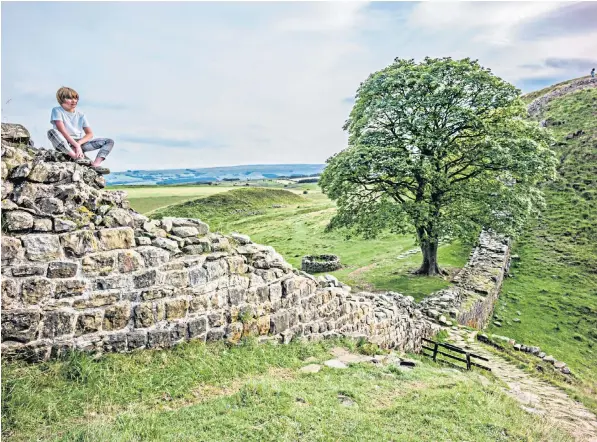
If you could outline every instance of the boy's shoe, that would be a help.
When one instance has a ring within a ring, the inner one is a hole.
[[[110,170],[108,168],[100,166],[91,166],[92,169],[98,173],[103,175],[111,173],[110,172]]]
[[[81,158],[73,159],[74,162],[81,165],[85,165],[90,166],[92,162],[89,158],[83,157],[85,158]]]

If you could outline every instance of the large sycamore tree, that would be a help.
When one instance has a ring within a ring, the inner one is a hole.
[[[553,176],[555,157],[549,147],[552,141],[546,129],[526,119],[526,108],[520,97],[520,91],[471,59],[458,60],[425,58],[420,64],[412,60],[397,59],[388,67],[372,74],[358,87],[354,106],[344,127],[349,136],[347,148],[328,159],[320,180],[322,191],[337,203],[337,211],[327,229],[345,227],[350,232],[371,238],[383,231],[416,234],[424,260],[418,272],[429,276],[443,273],[438,265],[437,256],[439,240],[458,238],[473,239],[482,228],[509,235],[520,232],[528,216],[536,214],[542,203],[538,182]]]

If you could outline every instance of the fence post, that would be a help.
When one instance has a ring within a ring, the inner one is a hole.
[[[436,358],[438,350],[438,343],[436,342],[434,342],[434,346],[433,357],[434,363],[436,360]]]
[[[470,353],[467,352],[466,354],[466,358],[467,370],[471,370],[471,358]]]

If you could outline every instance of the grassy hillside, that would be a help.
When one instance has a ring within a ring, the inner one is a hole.
[[[506,279],[496,312],[503,326],[499,328],[495,326],[490,327],[491,332],[506,335],[529,345],[538,345],[546,352],[567,363],[575,376],[574,393],[597,412],[597,88],[574,92],[551,101],[537,119],[546,121],[558,139],[555,148],[559,155],[558,179],[544,187],[547,206],[539,221],[530,226],[527,233],[514,246],[513,253],[520,255],[520,261],[514,261],[511,271],[515,277]],[[520,322],[512,321],[518,317]]]
[[[421,258],[413,236],[386,234],[374,240],[355,238],[347,240],[343,232],[324,232],[325,227],[336,210],[334,204],[314,184],[299,185],[291,190],[268,188],[250,188],[238,189],[175,205],[155,211],[151,217],[175,216],[200,218],[209,224],[211,230],[226,233],[235,231],[247,234],[256,242],[273,246],[291,265],[300,268],[303,255],[330,253],[337,254],[345,266],[341,269],[330,273],[356,289],[369,290],[394,290],[420,299],[432,292],[448,286],[450,282],[440,277],[423,277],[410,275],[409,271],[418,268]],[[471,248],[459,243],[441,245],[439,256],[441,265],[452,271],[463,266]],[[406,256],[402,255],[413,248],[417,253]]]
[[[344,370],[325,368],[313,375],[298,370],[312,361],[322,362],[333,358],[329,351],[335,345],[343,345],[356,352],[355,343],[331,341],[273,346],[246,341],[240,346],[229,348],[223,343],[189,343],[167,350],[105,355],[98,359],[74,354],[70,359],[33,365],[19,364],[4,365],[2,371],[2,437],[12,441],[40,440],[57,441],[131,441],[150,440],[173,441],[337,441],[392,440],[409,441],[462,440],[475,441],[548,440],[553,442],[569,440],[536,416],[525,412],[486,375],[441,367],[427,358],[411,371],[369,363],[355,364]]]

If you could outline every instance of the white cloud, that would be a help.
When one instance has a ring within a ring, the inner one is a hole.
[[[13,98],[9,105],[3,105],[3,119],[21,123],[29,128],[37,145],[48,145],[45,136],[56,89],[64,84],[76,88],[81,95],[80,107],[88,114],[97,136],[116,138],[116,146],[107,164],[113,170],[188,167],[265,163],[319,163],[346,146],[346,135],[341,128],[352,107],[345,99],[354,96],[359,84],[371,73],[391,63],[395,57],[420,59],[426,55],[476,58],[508,81],[580,74],[553,67],[540,67],[547,57],[590,58],[595,35],[559,35],[521,41],[516,31],[563,6],[549,3],[366,3],[362,2],[204,3],[8,3],[2,7],[2,101]],[[173,140],[169,145],[142,144],[146,138]],[[91,17],[85,21],[62,21],[65,15]],[[30,32],[24,32],[21,16],[27,16]],[[181,146],[191,139],[197,146]]]

